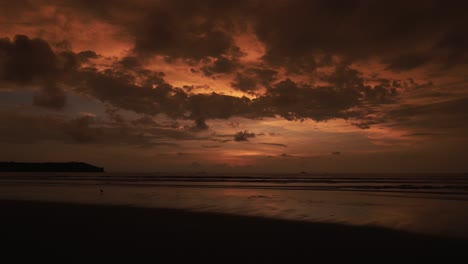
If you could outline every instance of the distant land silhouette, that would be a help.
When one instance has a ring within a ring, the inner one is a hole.
[[[80,162],[57,162],[35,163],[11,162],[0,162],[0,172],[104,172],[104,168],[91,165],[86,163]]]

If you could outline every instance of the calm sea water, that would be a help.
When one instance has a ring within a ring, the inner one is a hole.
[[[267,175],[263,174],[225,175],[224,176],[204,174],[196,175],[186,174],[119,174],[46,173],[0,173],[0,199],[47,201],[98,204],[113,204],[160,208],[172,208],[196,211],[204,211],[318,222],[335,222],[356,225],[374,225],[415,232],[468,238],[468,175],[463,174],[288,174]]]

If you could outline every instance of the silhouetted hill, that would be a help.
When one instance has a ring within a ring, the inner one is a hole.
[[[32,163],[10,162],[0,162],[0,172],[104,172],[104,168],[91,165],[86,163],[80,162],[70,162],[56,163],[52,162],[42,163]]]

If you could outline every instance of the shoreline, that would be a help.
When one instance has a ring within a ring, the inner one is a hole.
[[[215,257],[238,257],[276,261],[293,258],[328,258],[382,256],[405,256],[410,255],[425,258],[436,256],[456,257],[467,254],[468,239],[441,237],[418,234],[372,226],[354,226],[331,223],[315,223],[213,213],[201,213],[170,209],[143,208],[117,205],[93,205],[45,202],[0,200],[0,209],[2,213],[0,220],[0,238],[4,252],[35,252],[35,256],[52,257],[86,257],[97,256],[109,258],[130,257],[150,257],[154,258],[173,257],[183,260],[191,260],[195,257],[210,258]]]

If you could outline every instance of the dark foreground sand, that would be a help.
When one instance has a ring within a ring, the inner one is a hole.
[[[2,245],[2,258],[14,258],[18,260],[29,258],[36,260],[54,258],[69,263],[79,258],[92,259],[118,260],[124,257],[148,257],[152,260],[170,259],[168,263],[211,259],[220,262],[241,262],[296,263],[301,259],[308,263],[324,258],[328,260],[366,258],[372,258],[378,262],[391,258],[409,255],[430,259],[436,256],[444,256],[444,259],[468,255],[468,241],[460,239],[442,238],[415,234],[375,227],[358,227],[336,224],[298,222],[208,213],[196,213],[165,209],[150,209],[119,206],[78,205],[55,203],[12,201],[0,201],[0,238]]]

